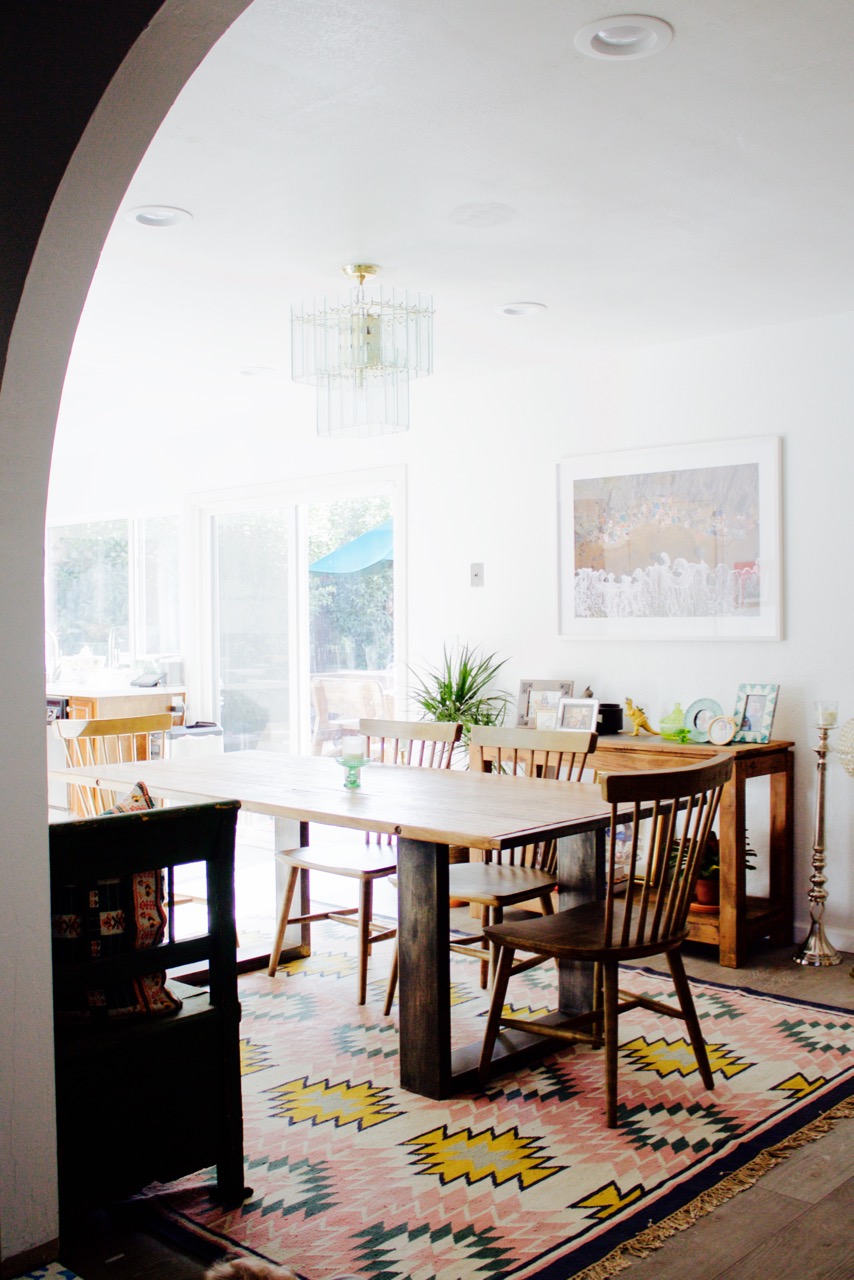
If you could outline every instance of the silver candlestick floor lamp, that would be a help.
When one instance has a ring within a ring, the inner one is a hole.
[[[825,870],[826,863],[824,838],[825,816],[825,781],[829,731],[837,725],[838,705],[835,701],[820,701],[815,704],[819,743],[815,750],[818,757],[817,770],[816,818],[809,895],[811,924],[807,936],[794,955],[794,961],[802,965],[827,966],[839,964],[842,957],[826,936],[823,923],[823,913],[827,898]]]

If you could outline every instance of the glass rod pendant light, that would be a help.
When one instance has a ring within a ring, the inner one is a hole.
[[[313,384],[317,390],[317,435],[366,437],[403,431],[409,428],[409,379],[432,373],[432,297],[398,290],[364,289],[364,278],[375,275],[379,268],[370,264],[349,264],[342,271],[359,284],[347,295],[333,300],[323,299],[291,307],[292,377],[295,382]]]

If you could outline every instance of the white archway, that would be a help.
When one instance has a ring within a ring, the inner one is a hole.
[[[99,254],[130,178],[173,101],[199,63],[250,0],[166,0],[116,71],[68,164],[41,232],[20,299],[2,300],[16,310],[0,392],[0,666],[2,673],[4,734],[0,735],[0,1150],[0,1275],[14,1275],[54,1253],[58,1228],[56,1197],[49,917],[47,874],[42,577],[45,507],[53,437],[69,352]]]

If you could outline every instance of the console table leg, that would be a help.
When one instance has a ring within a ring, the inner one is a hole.
[[[722,966],[737,968],[745,964],[747,951],[745,869],[745,819],[746,815],[745,780],[736,759],[732,777],[725,787],[722,795],[720,813],[720,852],[719,962]]]

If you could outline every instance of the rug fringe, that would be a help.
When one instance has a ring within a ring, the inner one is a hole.
[[[728,1200],[756,1183],[760,1177],[795,1151],[831,1131],[839,1120],[854,1118],[854,1097],[842,1102],[778,1144],[762,1152],[741,1169],[725,1178],[716,1186],[709,1189],[679,1211],[627,1241],[599,1262],[573,1275],[573,1280],[607,1280],[631,1265],[634,1260],[645,1258],[661,1247],[667,1238],[692,1226],[700,1218],[710,1213]]]

